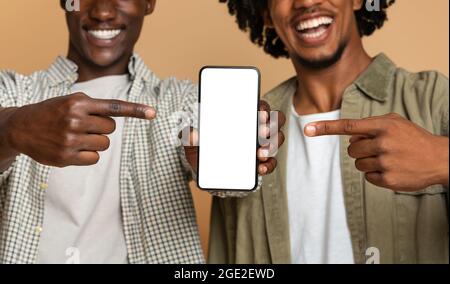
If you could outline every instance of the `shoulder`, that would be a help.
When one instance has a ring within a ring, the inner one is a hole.
[[[2,70],[0,73],[0,104],[5,107],[7,106],[11,107],[15,106],[19,106],[27,103],[30,97],[36,89],[41,89],[41,87],[46,85],[48,81],[48,77],[45,71],[38,71],[33,73],[29,75],[25,75],[11,70]]]
[[[392,88],[394,89],[394,93],[399,93],[406,99],[416,99],[420,101],[425,100],[448,99],[449,85],[449,81],[447,77],[439,72],[435,71],[410,72],[402,68],[396,68]]]
[[[10,89],[14,89],[21,81],[26,81],[26,76],[12,70],[1,70],[0,73],[0,88],[6,90]]]
[[[197,90],[197,86],[195,84],[188,80],[184,80],[173,77],[169,77],[164,79],[160,80],[156,87],[162,95],[167,94],[172,94],[177,95],[195,92],[196,94]]]
[[[395,74],[396,80],[404,84],[408,87],[413,88],[418,90],[437,91],[444,90],[448,90],[448,82],[449,82],[447,77],[441,73],[437,71],[431,71],[411,72],[406,70],[402,68],[397,68]],[[431,89],[433,87],[436,89]]]
[[[398,108],[403,109],[409,119],[425,127],[428,125],[428,130],[441,135],[448,135],[449,90],[449,82],[446,76],[436,71],[411,72],[398,67],[395,71],[391,87],[391,100],[394,108]]]
[[[143,59],[139,57],[139,55],[135,54],[129,69],[133,71],[137,77],[143,82],[145,88],[151,93],[155,96],[160,99],[164,99],[169,96],[170,97],[177,97],[189,93],[197,93],[197,88],[195,84],[188,80],[183,80],[176,78],[172,76],[165,78],[161,78],[154,73],[152,71],[145,63]]]
[[[27,85],[35,83],[48,83],[48,73],[46,70],[42,70],[36,71],[28,75],[23,74],[12,70],[0,70],[0,87],[8,89],[9,88],[14,88],[21,85]]]

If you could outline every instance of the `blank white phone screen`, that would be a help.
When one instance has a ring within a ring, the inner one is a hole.
[[[258,70],[253,68],[222,68],[213,67],[202,69],[200,81],[199,159],[198,180],[199,187],[203,189],[222,189],[246,191],[255,190],[257,178],[257,159],[258,109],[260,76]]]

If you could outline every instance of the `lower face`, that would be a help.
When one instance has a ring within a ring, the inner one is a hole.
[[[91,18],[88,10],[81,7],[80,12],[68,12],[66,17],[69,29],[70,37],[70,49],[69,53],[76,53],[78,57],[96,66],[104,67],[109,66],[120,60],[126,56],[130,56],[134,50],[134,46],[138,39],[141,31],[145,14],[144,6],[138,5],[118,5],[115,18],[104,22]],[[130,2],[138,2],[136,1],[127,1]]]
[[[295,0],[269,0],[269,8],[272,21],[277,32],[287,49],[290,56],[304,66],[314,68],[323,68],[333,64],[339,60],[353,35],[359,37],[354,16],[355,6],[354,1],[344,0],[318,0],[316,5],[295,7]]]

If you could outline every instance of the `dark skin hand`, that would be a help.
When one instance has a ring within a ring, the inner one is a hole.
[[[448,187],[449,181],[449,166],[448,162],[449,148],[449,138],[437,136],[396,114],[387,115],[357,120],[345,120],[314,122],[305,127],[305,135],[312,137],[326,135],[347,135],[351,136],[348,154],[355,159],[355,165],[358,170],[364,173],[367,181],[375,185],[397,191],[417,191],[432,185],[440,184]]]
[[[143,119],[154,119],[156,110],[147,106],[115,100],[103,100],[93,99],[81,93],[77,93],[67,96],[54,98],[43,102],[15,109],[7,120],[6,137],[4,146],[10,151],[27,155],[39,163],[50,166],[63,167],[74,165],[79,166],[95,165],[99,159],[99,152],[109,149],[110,142],[107,136],[115,131],[115,121],[110,117],[131,117]]]
[[[121,101],[92,99],[83,94],[78,93],[63,97],[59,97],[35,104],[24,106],[20,108],[0,108],[0,172],[6,170],[20,153],[25,154],[43,164],[61,167],[72,165],[91,165],[96,163],[99,157],[98,152],[106,150],[109,146],[109,140],[106,136],[114,131],[116,125],[111,117],[120,116],[148,119],[153,119],[155,115],[155,110],[149,106],[134,104]],[[78,82],[86,81],[105,76],[127,74],[128,63],[140,34],[145,17],[153,12],[157,0],[82,0],[80,4],[80,11],[74,12],[66,12],[66,19],[70,38],[69,43],[68,58],[78,66]],[[119,34],[113,38],[106,39],[95,35],[100,31],[112,31],[120,30]],[[61,8],[65,7],[65,0],[60,0]]]
[[[260,146],[257,152],[257,157],[259,162],[258,173],[259,175],[264,176],[272,173],[275,169],[277,165],[277,161],[274,157],[278,148],[282,146],[285,140],[285,137],[281,129],[284,125],[286,121],[285,115],[281,112],[278,112],[278,121],[271,121],[270,115],[271,111],[269,104],[264,101],[260,101],[259,118],[259,124],[260,124],[258,133],[261,141],[264,140],[267,142]],[[185,150],[186,156],[192,168],[197,172],[198,168],[197,162],[198,160],[198,146],[184,146]],[[198,132],[195,130],[191,130],[190,137],[190,145],[198,145]],[[274,136],[270,134],[275,133]]]

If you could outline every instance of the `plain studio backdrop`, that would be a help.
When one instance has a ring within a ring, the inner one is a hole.
[[[239,31],[232,17],[228,15],[226,7],[217,0],[162,0],[157,2],[155,13],[147,18],[137,50],[152,70],[161,77],[173,76],[197,82],[199,69],[205,65],[251,65],[259,67],[262,74],[262,92],[266,92],[294,74],[293,68],[288,60],[275,60],[249,42],[247,35]],[[365,45],[372,56],[384,52],[400,66],[412,71],[429,70],[437,70],[448,76],[449,48],[449,0],[398,0],[388,13],[390,19],[382,30],[365,40]],[[20,1],[0,0],[0,69],[12,69],[24,73],[48,67],[57,55],[66,55],[68,37],[63,12],[59,6],[59,0],[30,0]],[[210,198],[208,194],[193,188],[203,247],[207,250],[209,224]]]

